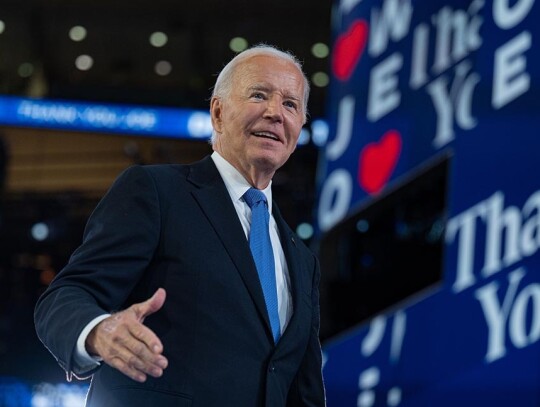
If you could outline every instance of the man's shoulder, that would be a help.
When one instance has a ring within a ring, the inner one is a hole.
[[[148,164],[140,166],[142,170],[146,171],[154,176],[164,177],[171,176],[176,176],[188,174],[191,164]]]
[[[179,187],[188,189],[195,188],[206,185],[215,185],[216,179],[220,179],[219,174],[211,158],[208,156],[201,160],[190,164],[159,164],[135,165],[126,169],[120,178],[135,179],[140,179],[145,183],[149,182],[155,186],[158,190],[178,190]]]
[[[168,180],[177,182],[182,179],[185,179],[189,171],[188,166],[177,164],[158,164],[144,165],[139,164],[130,166],[123,170],[115,181],[115,185],[136,184],[160,184],[167,183]]]
[[[140,170],[149,174],[153,177],[161,179],[172,178],[178,179],[178,177],[185,178],[192,172],[194,168],[203,167],[208,167],[208,163],[212,160],[206,157],[201,160],[196,162],[185,164],[155,164],[137,165],[132,167],[128,170],[135,171]]]

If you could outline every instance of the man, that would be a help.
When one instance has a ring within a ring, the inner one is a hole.
[[[270,406],[321,406],[325,404],[321,368],[321,352],[318,337],[319,323],[318,262],[285,223],[272,199],[271,180],[276,170],[284,164],[294,150],[306,116],[308,83],[296,58],[269,46],[257,46],[238,55],[219,73],[210,106],[213,129],[213,155],[191,165],[134,166],[119,177],[89,219],[82,244],[37,304],[35,318],[38,335],[69,375],[93,375],[87,402],[89,406]],[[260,219],[270,224],[265,231]],[[254,195],[262,201],[251,202]]]

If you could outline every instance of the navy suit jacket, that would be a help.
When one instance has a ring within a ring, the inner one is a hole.
[[[211,158],[190,165],[134,166],[125,171],[115,182],[93,212],[86,227],[83,242],[38,302],[35,315],[36,327],[39,337],[69,375],[78,370],[71,360],[79,333],[92,319],[106,312],[113,312],[148,299],[160,286],[166,289],[167,297],[163,308],[146,319],[145,324],[161,338],[169,365],[161,378],[149,377],[145,383],[138,383],[105,364],[94,371],[87,401],[88,406],[233,406],[237,407],[320,406],[325,405],[321,366],[321,351],[318,338],[319,324],[319,268],[317,260],[285,223],[275,204],[273,214],[277,223],[289,270],[294,311],[288,326],[278,343],[274,345],[262,291],[247,240],[227,190]]]

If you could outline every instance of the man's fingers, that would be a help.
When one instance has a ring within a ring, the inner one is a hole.
[[[163,346],[160,340],[156,334],[150,329],[141,323],[136,324],[132,324],[127,327],[131,336],[139,341],[138,346],[144,345],[151,353],[156,354],[160,354],[163,350]],[[132,350],[136,353],[137,349]],[[145,350],[140,349],[141,352]]]
[[[125,361],[118,357],[116,357],[106,362],[114,368],[118,370],[129,377],[134,380],[142,383],[142,382],[146,381],[147,375],[142,372],[126,363]]]
[[[168,363],[167,359],[161,354],[163,347],[158,337],[149,329],[142,325],[130,327],[131,338],[129,342],[125,345],[129,352],[136,356],[144,362],[149,365],[163,369],[167,367]]]
[[[138,322],[124,325],[124,329],[114,334],[110,335],[111,342],[108,346],[108,354],[115,356],[118,354],[125,361],[132,366],[151,374],[151,372],[145,369],[158,368],[162,369],[166,367],[168,363],[166,358],[161,354],[163,347],[160,340],[151,329]]]
[[[166,358],[160,355],[156,356],[147,350],[140,351],[146,347],[140,343],[139,344],[123,346],[119,344],[115,344],[115,346],[110,348],[108,353],[104,358],[105,362],[137,381],[144,381],[147,375],[155,377],[159,377],[163,374],[163,370],[166,366]],[[162,363],[164,360],[165,364]]]
[[[158,311],[163,305],[165,301],[166,297],[166,292],[163,288],[159,288],[149,299],[141,303],[135,304],[130,307],[135,313],[138,319],[142,322],[146,316],[150,315]]]

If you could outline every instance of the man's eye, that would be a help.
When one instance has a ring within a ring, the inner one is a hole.
[[[291,101],[286,101],[285,100],[284,105],[287,107],[291,108],[296,109],[297,106],[296,103],[295,103]]]
[[[252,96],[253,98],[260,99],[264,99],[264,95],[262,93],[258,92],[257,93],[253,93]]]

